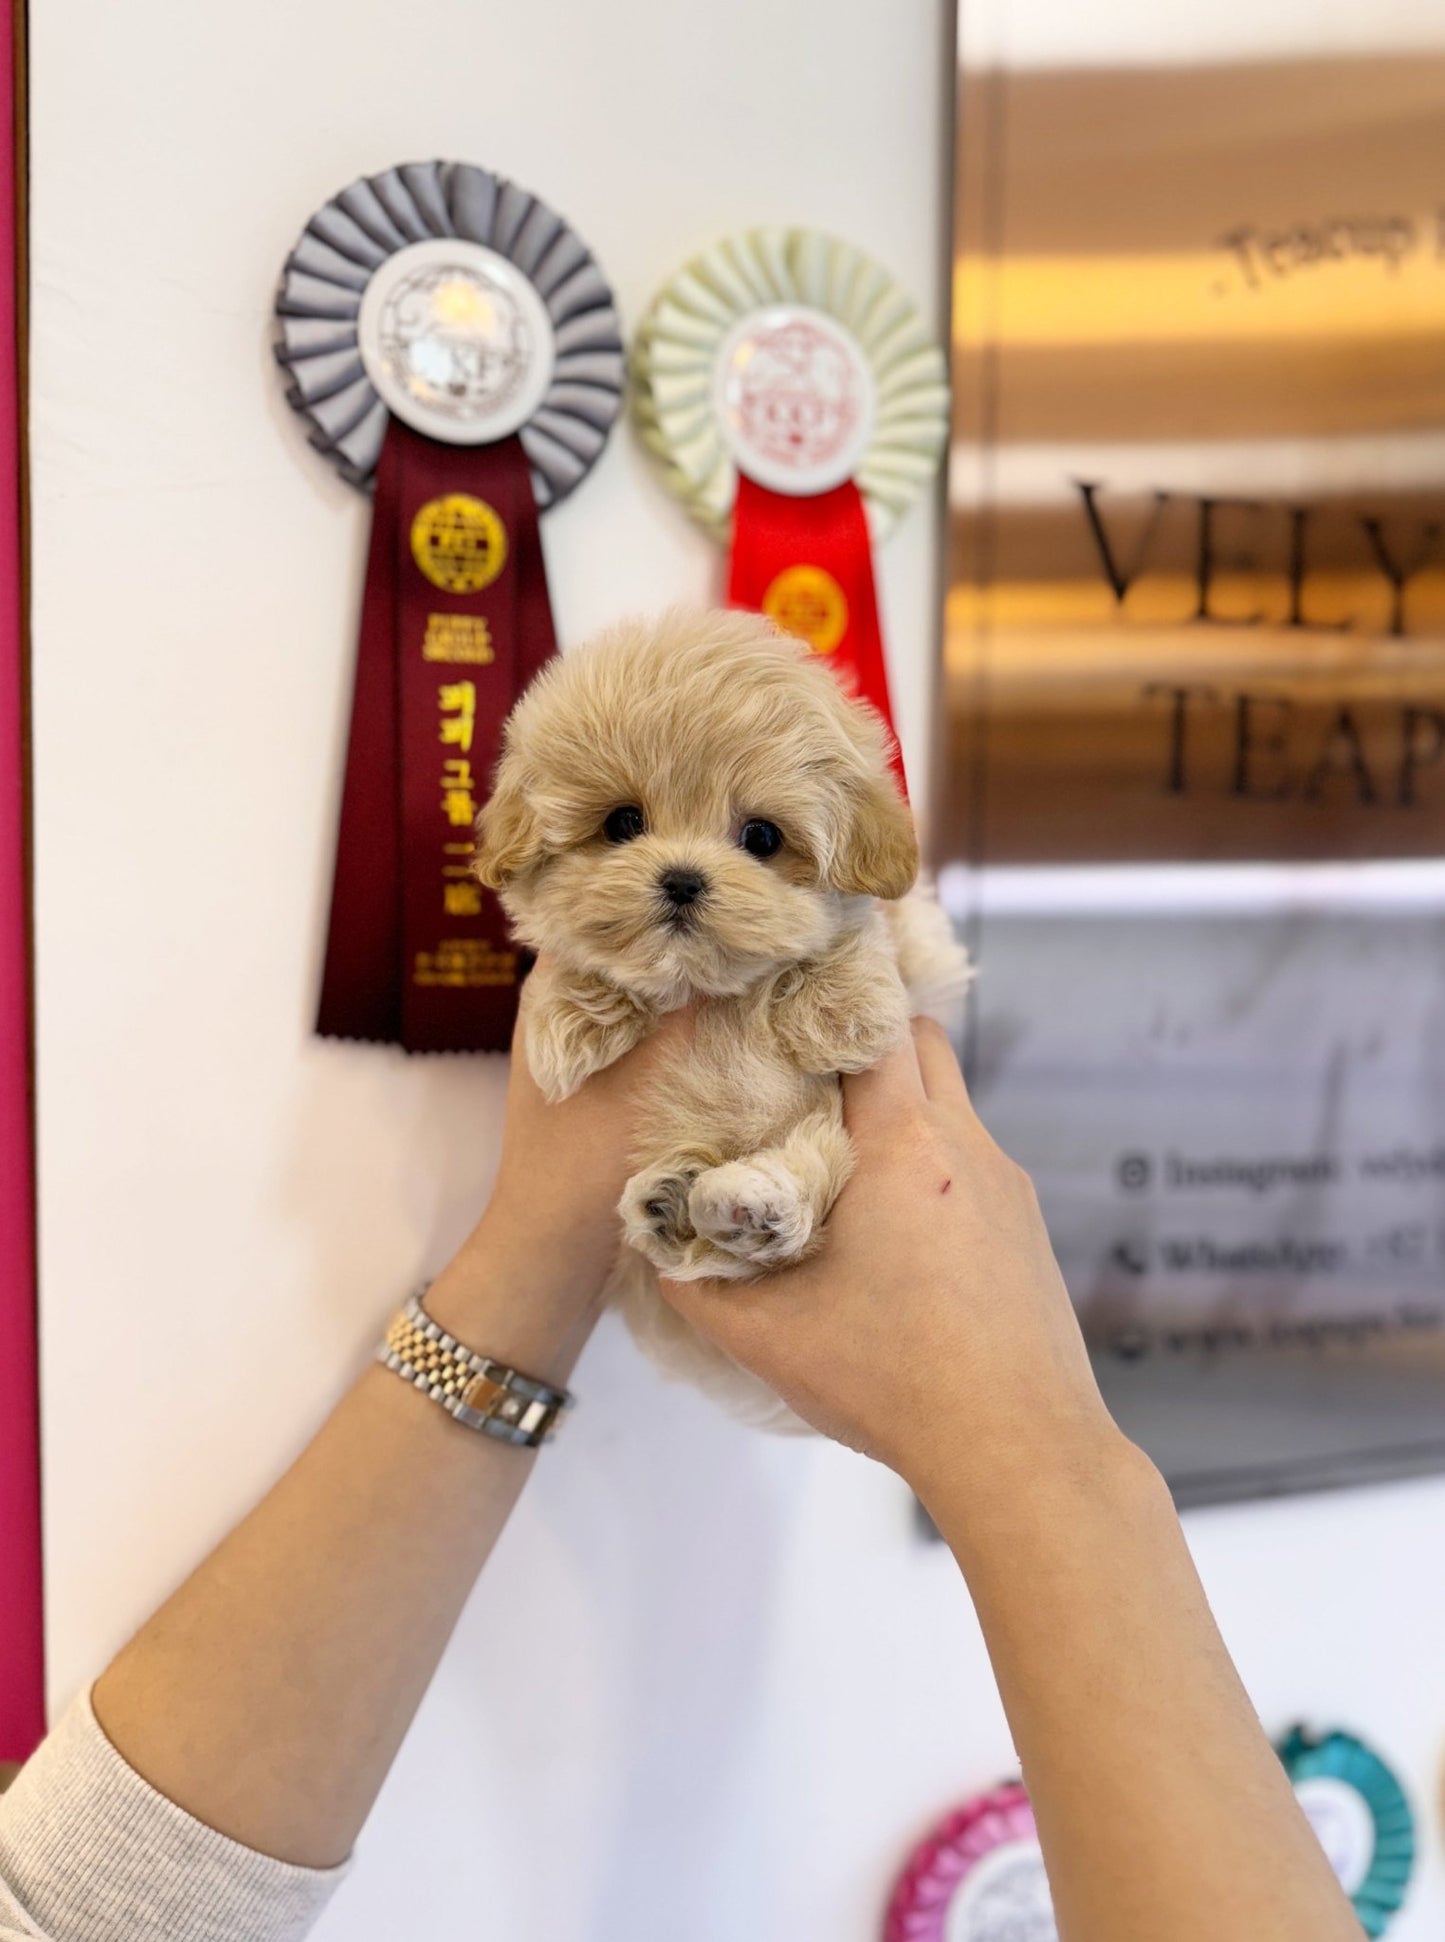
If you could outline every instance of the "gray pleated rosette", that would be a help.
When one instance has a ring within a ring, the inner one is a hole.
[[[288,399],[307,422],[309,440],[354,486],[369,489],[389,418],[374,355],[362,356],[361,323],[372,280],[405,251],[420,264],[445,255],[438,242],[454,238],[459,260],[501,259],[531,287],[509,304],[512,338],[524,341],[524,356],[550,360],[535,407],[516,428],[532,468],[533,491],[540,511],[562,500],[579,484],[601,452],[621,406],[625,362],[619,320],[611,290],[586,245],[558,214],[530,192],[478,165],[433,161],[402,165],[356,181],[315,211],[287,260],[276,300],[276,355],[286,374]],[[443,368],[434,374],[443,407],[454,393],[459,430],[440,430],[414,417],[417,428],[459,443],[486,441],[466,434],[467,376],[476,377],[475,346],[462,346],[474,363],[453,358],[461,377]],[[443,335],[427,347],[434,362],[449,354]],[[471,297],[460,283],[461,301],[486,307],[473,281]],[[525,339],[529,316],[540,326]]]

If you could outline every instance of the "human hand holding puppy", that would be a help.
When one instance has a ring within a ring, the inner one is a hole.
[[[547,666],[512,712],[493,791],[478,826],[478,875],[499,894],[519,939],[543,954],[528,991],[523,1046],[530,1071],[546,1099],[563,1102],[649,1037],[668,1013],[694,1005],[695,1030],[658,1066],[635,1119],[632,1174],[619,1201],[624,1243],[611,1291],[640,1341],[670,1373],[687,1376],[754,1421],[796,1430],[799,1419],[659,1299],[656,1276],[750,1281],[811,1254],[852,1165],[838,1075],[865,1070],[906,1037],[908,1016],[962,993],[967,963],[938,907],[915,887],[919,856],[911,814],[890,770],[888,733],[874,712],[848,696],[818,659],[755,614],[677,612],[626,625]]]
[[[945,1033],[921,1019],[905,1044],[843,1084],[844,1116],[858,1160],[832,1213],[823,1250],[744,1294],[727,1282],[662,1283],[667,1300],[716,1346],[767,1383],[807,1424],[879,1459],[905,1476],[927,1504],[961,1491],[967,1496],[1022,1461],[1037,1463],[1039,1447],[1080,1450],[1115,1439],[1029,1179],[994,1143],[973,1109]]]
[[[812,1426],[886,1461],[913,1484],[964,1570],[995,1668],[1041,1831],[1061,1932],[1081,1938],[1341,1937],[1354,1923],[1248,1704],[1211,1620],[1161,1477],[1106,1413],[1030,1184],[977,1122],[945,1036],[908,1020],[962,982],[963,960],[937,910],[910,891],[917,863],[910,817],[889,781],[882,728],[819,668],[748,616],[674,617],[619,633],[548,670],[519,705],[481,833],[481,875],[499,889],[519,936],[545,953],[522,1016],[527,1073],[515,1077],[500,1195],[520,1209],[534,1181],[552,1226],[571,1170],[586,1206],[588,1308],[595,1307],[608,1200],[633,1149],[620,1207],[627,1242],[608,1285],[638,1337],[662,1364],[772,1428]],[[547,1154],[547,1121],[567,1134],[566,1155]]]
[[[1104,1409],[1028,1177],[998,1149],[974,1113],[945,1034],[920,1020],[907,1044],[843,1085],[845,1119],[858,1158],[816,1256],[743,1293],[729,1283],[663,1284],[669,1302],[817,1428],[890,1464],[914,1486],[962,1568],[985,1639],[1040,1830],[1060,1935],[1111,1942],[1207,1942],[1265,1934],[1275,1942],[1343,1942],[1360,1931],[1259,1724],[1213,1621],[1162,1477]]]

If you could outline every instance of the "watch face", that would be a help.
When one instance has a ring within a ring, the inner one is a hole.
[[[438,238],[400,249],[377,268],[364,291],[358,319],[358,338],[363,367],[390,411],[417,430],[444,442],[465,445],[492,443],[521,429],[536,411],[551,384],[555,359],[553,331],[544,304],[530,281],[508,260],[487,247],[460,239]]]
[[[734,326],[721,345],[714,370],[714,402],[725,441],[738,468],[761,485],[785,494],[801,496],[821,493],[853,477],[869,445],[874,426],[876,389],[869,361],[854,336],[824,312],[799,304],[779,304],[748,313]]]

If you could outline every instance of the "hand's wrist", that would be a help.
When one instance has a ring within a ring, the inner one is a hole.
[[[1055,1409],[1043,1408],[1014,1424],[1006,1434],[960,1415],[952,1425],[944,1423],[900,1469],[967,1570],[967,1554],[997,1542],[1006,1545],[1025,1508],[1073,1491],[1107,1490],[1151,1465],[1145,1455],[1121,1433],[1099,1398],[1092,1398]]]
[[[559,1232],[542,1224],[525,1230],[491,1206],[451,1262],[433,1282],[424,1303],[432,1317],[468,1347],[544,1380],[564,1383],[596,1319],[616,1238]]]

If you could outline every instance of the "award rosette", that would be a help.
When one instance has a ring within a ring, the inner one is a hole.
[[[695,256],[659,291],[636,336],[632,357],[634,415],[642,439],[687,510],[717,537],[732,535],[726,598],[734,605],[763,611],[821,655],[893,725],[871,552],[934,473],[947,432],[949,397],[944,358],[910,301],[877,263],[846,243],[803,229],[757,228],[732,237]]]
[[[1058,1942],[1052,1902],[1032,1810],[1022,1784],[1010,1783],[979,1797],[947,1816],[912,1853],[889,1901],[883,1942]]]
[[[472,875],[473,831],[511,704],[556,647],[537,516],[571,492],[598,458],[620,406],[624,359],[614,298],[586,246],[557,214],[526,190],[476,165],[436,161],[399,167],[356,181],[313,214],[286,263],[276,303],[276,354],[311,443],[374,502],[318,1029],[322,1035],[400,1043],[411,1051],[504,1049],[510,1041],[520,967],[499,905]]]
[[[1368,1937],[1383,1936],[1404,1899],[1414,1863],[1416,1844],[1413,1817],[1405,1791],[1386,1763],[1360,1740],[1340,1730],[1315,1736],[1296,1726],[1277,1749],[1303,1808]]]

